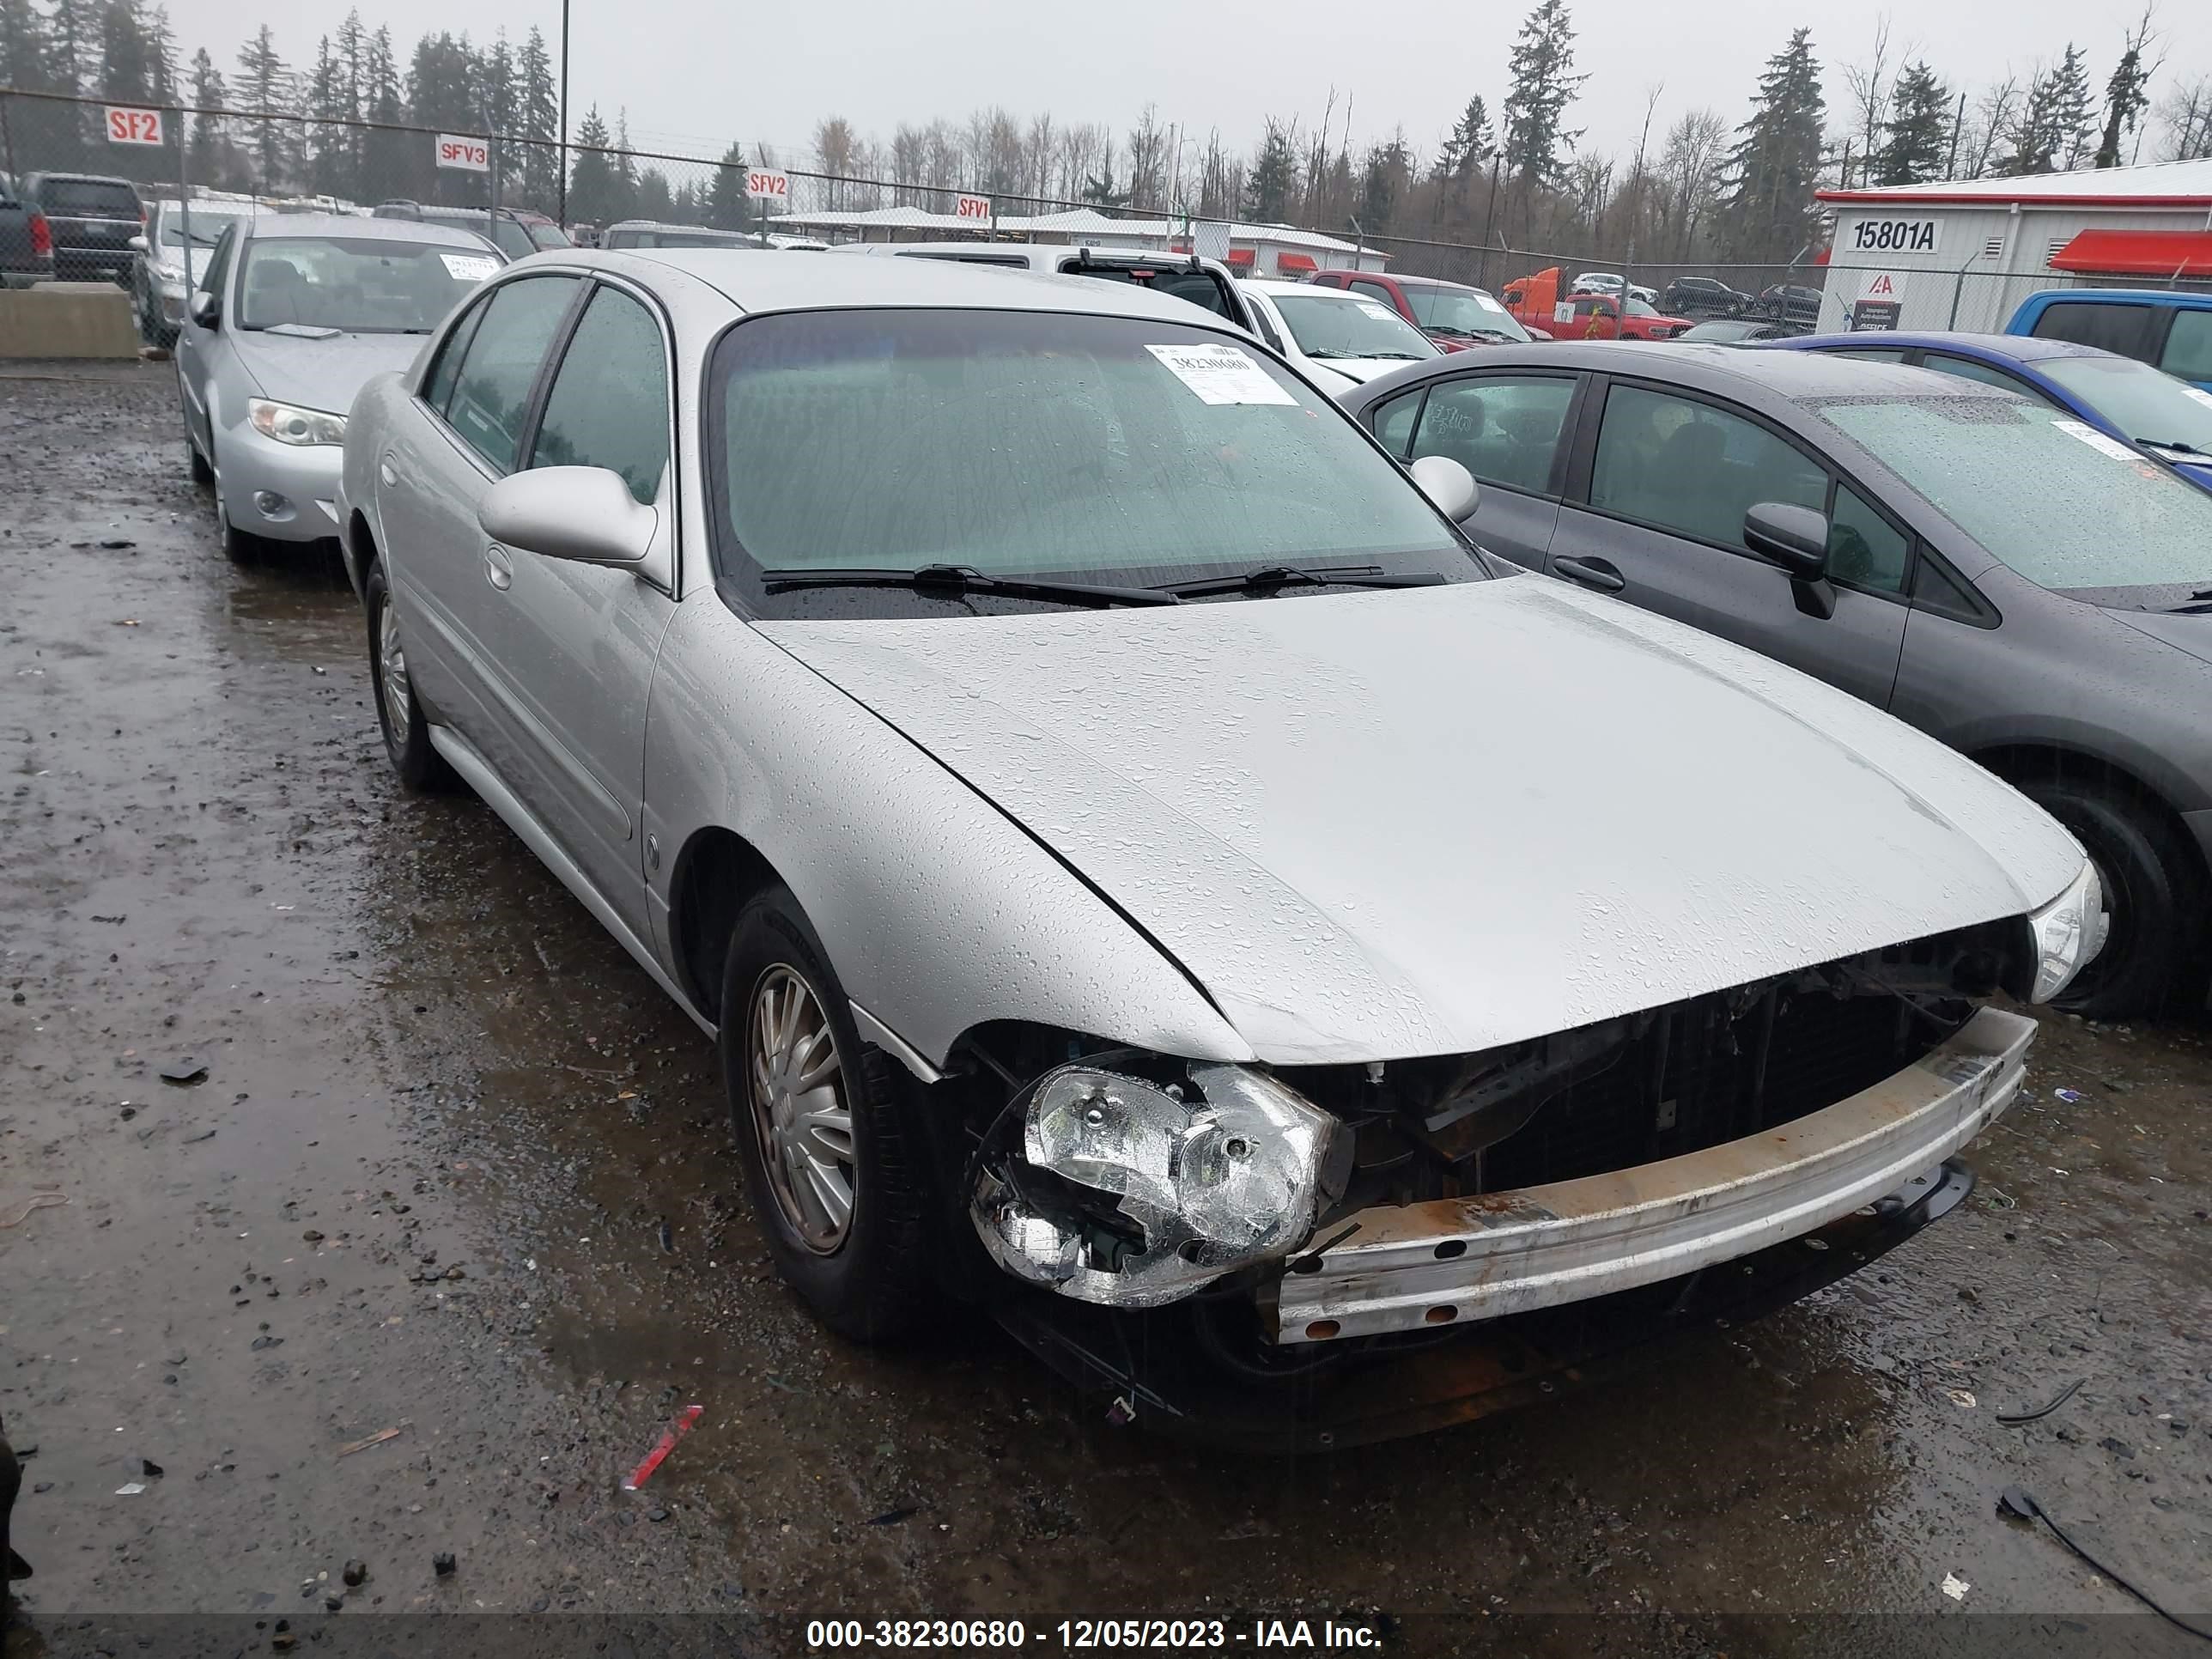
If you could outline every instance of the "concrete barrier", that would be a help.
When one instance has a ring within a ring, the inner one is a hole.
[[[129,295],[112,284],[94,283],[41,283],[27,289],[0,289],[0,359],[135,359],[141,347]]]

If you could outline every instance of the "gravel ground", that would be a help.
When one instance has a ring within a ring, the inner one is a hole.
[[[2212,1613],[2212,1401],[2206,1031],[2045,1025],[2024,1103],[1970,1154],[1984,1182],[1966,1206],[1856,1278],[1750,1329],[1692,1339],[1571,1398],[1418,1440],[1296,1462],[1229,1458],[1110,1427],[988,1325],[956,1317],[918,1349],[869,1353],[823,1336],[777,1285],[746,1208],[708,1049],[694,1029],[480,804],[402,797],[379,745],[357,609],[333,557],[229,567],[184,468],[170,370],[155,364],[0,371],[0,1419],[27,1461],[14,1540],[36,1567],[5,1655],[269,1650],[516,1651],[799,1652],[817,1617],[1023,1619],[1036,1648],[1067,1617],[1225,1619],[1229,1648],[1331,1615],[1401,1651],[1642,1654],[2160,1650],[2186,1639],[2051,1538],[1995,1514],[1997,1491],[2018,1482],[2093,1553],[2172,1607]],[[684,1405],[701,1420],[641,1493],[617,1484]],[[1999,1422],[2080,1379],[2078,1392],[2033,1424]]]

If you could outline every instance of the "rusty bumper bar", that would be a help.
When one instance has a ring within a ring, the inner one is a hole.
[[[1285,1346],[1424,1330],[1553,1307],[1674,1279],[1797,1237],[1887,1196],[1912,1200],[1939,1167],[2013,1102],[2036,1024],[2021,1015],[1984,1008],[1942,1045],[1901,1072],[1833,1105],[1755,1136],[1623,1171],[1480,1197],[1372,1208],[1330,1224],[1336,1241],[1283,1275],[1273,1302],[1273,1340]]]

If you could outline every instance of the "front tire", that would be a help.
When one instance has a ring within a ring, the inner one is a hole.
[[[915,1104],[910,1081],[858,1035],[846,997],[811,928],[788,890],[778,885],[757,895],[739,913],[730,939],[722,983],[720,1045],[726,1086],[755,1210],[780,1273],[832,1330],[864,1342],[885,1342],[903,1335],[919,1322],[927,1303],[925,1200],[920,1141],[908,1120]]]
[[[2108,936],[2101,951],[2055,1000],[2057,1007],[2085,1018],[2109,1021],[2184,1006],[2196,988],[2203,937],[2199,895],[2203,884],[2193,854],[2178,830],[2136,799],[2085,781],[2051,780],[2024,782],[2020,787],[2076,836],[2095,865],[2105,891]]]
[[[408,676],[403,635],[393,613],[390,590],[380,563],[371,565],[363,585],[373,689],[387,755],[404,787],[417,793],[445,793],[454,786],[458,777],[430,741],[428,728]]]
[[[232,564],[244,566],[258,564],[264,549],[261,538],[235,526],[230,520],[222,487],[220,467],[211,445],[206,457],[217,532],[224,556]]]

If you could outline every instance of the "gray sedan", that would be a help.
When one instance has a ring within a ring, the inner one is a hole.
[[[195,481],[211,486],[225,553],[235,561],[252,559],[269,544],[310,542],[338,533],[335,501],[347,411],[361,386],[375,374],[406,366],[435,325],[505,260],[488,241],[467,230],[354,216],[264,215],[234,217],[224,224],[204,264],[194,261],[199,286],[184,310],[174,346],[188,461]]]
[[[882,1338],[923,1319],[933,1289],[976,1297],[1141,1418],[1193,1421],[1169,1392],[1203,1358],[1248,1430],[1270,1400],[1425,1352],[1437,1335],[1744,1261],[1680,1291],[1680,1307],[1839,1273],[1956,1203],[1966,1180],[1948,1159],[2014,1098],[2033,1024],[1986,996],[2050,997],[2094,947],[2095,878],[2072,836],[1996,779],[1863,704],[1725,642],[1492,564],[1452,527],[1474,485],[1449,459],[1419,464],[1419,489],[1313,386],[1227,322],[1141,288],[918,261],[678,250],[544,255],[494,278],[410,368],[365,388],[347,430],[341,510],[391,762],[410,786],[473,787],[721,1048],[723,1078],[763,1234],[780,1271],[835,1328]]]
[[[1467,526],[1486,548],[1526,566],[1740,641],[1887,708],[1987,765],[2051,810],[2091,850],[2110,902],[2108,945],[2072,991],[2068,1006],[2085,1014],[2119,1018],[2194,996],[2207,935],[2208,853],[2212,853],[2212,498],[2063,410],[1948,375],[1799,354],[1620,343],[1492,349],[1394,374],[1345,399],[1396,455],[1456,458],[1483,482],[1482,505]]]

